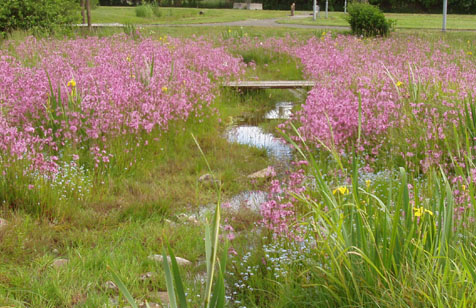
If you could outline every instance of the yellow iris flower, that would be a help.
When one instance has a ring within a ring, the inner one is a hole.
[[[416,217],[420,217],[424,215],[426,213],[430,214],[429,215],[433,216],[433,212],[429,210],[425,209],[422,207],[418,208],[414,207],[413,209],[414,211],[414,216]]]
[[[333,194],[336,195],[338,193],[343,194],[341,195],[345,195],[349,193],[349,191],[347,187],[343,186],[341,186],[337,187],[337,188],[333,190]]]
[[[70,80],[67,84],[68,87],[75,88],[76,86],[76,80],[75,82],[74,78]]]

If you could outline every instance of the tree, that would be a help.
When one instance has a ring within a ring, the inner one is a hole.
[[[87,17],[88,29],[90,32],[92,28],[91,19],[91,0],[86,0],[86,5]]]
[[[82,24],[85,24],[86,23],[85,6],[85,0],[80,0],[81,13],[82,19]]]

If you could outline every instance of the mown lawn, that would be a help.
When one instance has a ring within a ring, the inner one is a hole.
[[[390,13],[386,13],[385,16],[390,19],[396,20],[396,28],[405,29],[440,29],[442,25],[442,14],[412,14]],[[313,21],[311,16],[303,18],[287,18],[279,20],[278,23],[289,24],[319,25],[336,26],[349,26],[345,18],[346,15],[342,12],[329,12],[327,20],[325,17],[325,12],[321,11],[320,16],[316,21]],[[447,21],[447,29],[472,29],[476,30],[476,15],[461,15],[449,14]],[[310,12],[306,12],[305,14],[310,14]]]
[[[137,17],[135,11],[135,7],[99,7],[92,11],[92,18],[94,23],[151,24],[181,24],[230,22],[250,19],[255,19],[278,18],[286,16],[290,12],[282,11],[267,11],[269,10],[254,11],[226,9],[207,9],[185,8],[160,8],[161,16],[159,17],[154,16],[149,18],[145,18]]]

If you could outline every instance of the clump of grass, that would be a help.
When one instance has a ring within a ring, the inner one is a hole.
[[[152,6],[149,4],[141,4],[143,5],[136,6],[135,11],[136,9],[136,16],[139,17],[146,18],[150,18],[154,15],[154,11],[152,10]]]
[[[154,4],[143,4],[141,5],[140,5],[135,8],[135,12],[137,17],[146,18],[150,18],[154,16],[158,17],[162,16],[158,6]]]

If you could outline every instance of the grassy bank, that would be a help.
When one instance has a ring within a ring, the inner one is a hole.
[[[29,307],[109,307],[124,306],[124,300],[110,282],[112,278],[108,267],[118,273],[137,301],[162,302],[165,285],[161,264],[150,259],[150,255],[159,254],[166,240],[173,247],[176,254],[191,261],[198,266],[186,267],[186,286],[191,294],[199,294],[205,266],[203,262],[203,224],[192,217],[209,204],[217,202],[217,194],[213,184],[199,181],[200,176],[209,173],[206,163],[192,137],[196,137],[216,177],[221,182],[222,200],[226,200],[240,192],[265,188],[266,181],[250,181],[246,176],[266,167],[272,162],[264,150],[227,142],[224,136],[226,127],[243,115],[261,114],[277,101],[291,99],[291,95],[285,91],[267,91],[242,94],[232,91],[222,90],[211,105],[209,118],[192,118],[186,122],[173,122],[166,133],[155,131],[138,138],[150,142],[149,146],[142,145],[134,152],[120,153],[137,138],[122,137],[108,141],[110,151],[116,153],[114,167],[104,172],[84,174],[91,185],[86,198],[79,199],[55,197],[63,191],[62,184],[46,192],[9,190],[9,183],[0,180],[1,192],[5,198],[0,209],[0,218],[8,220],[8,225],[0,230],[0,306]],[[256,50],[243,54],[247,62],[255,62],[258,67],[247,71],[248,77],[285,78],[288,74],[299,78],[300,72],[295,61],[285,56],[268,55],[264,57]],[[243,211],[233,216],[236,231],[246,231],[258,218],[254,213]],[[251,241],[262,241],[258,237],[238,240],[246,247]],[[33,200],[40,200],[44,206],[37,207]],[[138,160],[130,169],[128,162]],[[212,112],[213,107],[218,110],[218,116]],[[194,297],[192,304],[200,299]]]
[[[136,136],[123,135],[107,141],[109,151],[117,155],[111,169],[97,171],[89,161],[79,161],[93,172],[81,174],[91,186],[85,198],[62,198],[63,189],[71,184],[59,180],[54,188],[35,191],[19,168],[0,178],[0,217],[9,221],[5,228],[0,226],[0,306],[41,308],[88,307],[122,307],[127,305],[120,292],[114,287],[108,266],[118,274],[137,301],[160,302],[164,300],[165,282],[161,264],[148,257],[161,253],[164,243],[170,243],[176,255],[194,262],[182,269],[191,307],[198,307],[203,289],[205,266],[203,223],[194,218],[209,204],[217,202],[217,193],[212,183],[198,179],[210,171],[191,135],[195,136],[221,186],[222,202],[243,191],[269,188],[270,180],[251,180],[246,176],[273,163],[264,150],[228,143],[223,136],[227,127],[241,118],[263,113],[277,101],[298,101],[287,91],[268,90],[245,93],[214,89],[216,97],[206,111],[207,117],[172,121],[166,133],[156,130]],[[473,307],[476,303],[475,280],[474,223],[462,227],[463,221],[452,221],[452,210],[456,208],[448,181],[436,167],[425,175],[398,169],[406,163],[394,157],[404,150],[379,153],[372,172],[363,171],[365,155],[354,159],[353,153],[319,150],[311,143],[312,150],[296,157],[309,161],[305,180],[312,184],[305,190],[276,198],[278,202],[299,201],[298,212],[305,219],[302,225],[291,222],[289,228],[310,230],[301,243],[289,238],[276,238],[268,229],[254,227],[262,217],[246,209],[223,216],[223,236],[234,236],[226,278],[229,307],[457,307]],[[336,35],[308,29],[229,28],[225,27],[181,28],[142,29],[142,35],[164,42],[169,49],[170,36],[188,37],[205,33],[205,38],[221,42],[249,65],[242,79],[303,79],[302,66],[297,58],[275,51],[297,39],[316,37],[315,44],[303,49],[308,52],[310,66],[316,54],[321,58],[354,46],[362,48],[387,41],[344,39],[333,41]],[[423,33],[410,37],[404,32],[397,32],[389,40],[396,40],[392,53],[399,48],[398,42],[408,42],[420,38],[429,44],[447,41],[449,50],[459,50],[461,59],[471,61],[474,50],[474,39],[471,33]],[[408,74],[401,74],[401,84],[384,88],[404,95],[397,97],[407,104],[429,102],[441,108],[437,100],[444,91],[430,92],[432,83],[423,85],[405,79]],[[461,141],[461,148],[471,148],[471,120],[463,130],[445,130],[452,142]],[[383,140],[405,146],[420,128],[417,121],[415,131],[396,130]],[[329,69],[329,83],[343,76],[351,78],[365,74],[351,73],[347,62],[358,57],[352,53],[338,70]],[[474,199],[475,185],[456,182],[456,188],[466,192]],[[280,121],[270,121],[260,125],[266,132],[274,132]],[[140,144],[134,152],[124,153],[136,140],[147,141],[149,145]],[[134,52],[113,60],[130,65]],[[315,70],[317,75],[334,62],[325,60]],[[106,36],[121,30],[98,29],[98,36]],[[450,146],[442,143],[437,146],[451,156]],[[454,174],[467,178],[466,170],[458,169]],[[267,41],[288,36],[285,40],[267,45]],[[365,80],[376,82],[389,79],[379,76]],[[155,71],[147,68],[142,83]],[[137,72],[126,70],[126,75],[136,79]],[[171,93],[173,88],[159,87],[160,92]],[[461,159],[468,167],[474,164],[462,155]],[[360,104],[359,111],[350,120],[360,119]],[[279,176],[275,180],[286,182],[288,178]],[[18,44],[26,39],[18,33]],[[339,87],[335,90],[342,93],[347,87]],[[452,226],[460,233],[452,235]],[[403,47],[401,57],[407,54]]]

